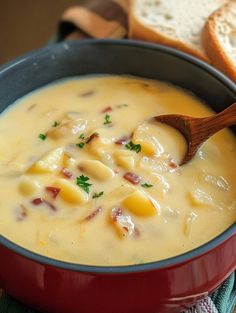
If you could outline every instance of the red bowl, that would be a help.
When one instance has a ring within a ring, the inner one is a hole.
[[[179,256],[160,261],[140,265],[101,267],[67,263],[48,258],[29,251],[0,236],[0,286],[18,300],[44,312],[57,313],[171,313],[178,312],[207,295],[220,285],[236,267],[236,222],[221,235],[200,247]],[[10,63],[0,69],[0,105],[1,111],[18,98],[39,87],[60,78],[76,75],[96,73],[130,74],[167,81],[190,90],[203,99],[217,111],[222,110],[234,101],[236,97],[236,85],[210,66],[186,54],[161,46],[130,41],[98,40],[64,43],[53,45],[29,54]]]

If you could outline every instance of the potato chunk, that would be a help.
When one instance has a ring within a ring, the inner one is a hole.
[[[34,164],[32,166],[29,170],[29,172],[39,174],[45,173],[49,173],[57,171],[60,166],[62,166],[63,158],[63,148],[59,148],[52,150],[49,154],[45,155],[42,159],[39,160]]]
[[[151,200],[144,192],[137,190],[124,199],[122,203],[124,207],[128,209],[129,211],[138,216],[144,216],[144,217],[157,215],[156,214],[158,213],[157,209],[154,204]]]
[[[83,171],[89,175],[90,175],[96,179],[102,181],[106,181],[110,179],[114,176],[114,173],[112,169],[105,165],[101,162],[97,160],[84,160],[79,163],[79,168]]]
[[[114,153],[113,156],[117,165],[127,170],[131,170],[135,165],[135,159],[132,152],[130,151],[123,150],[119,150]]]
[[[63,167],[70,168],[75,166],[76,164],[76,160],[67,153],[65,153],[63,159]]]
[[[118,199],[121,200],[128,196],[130,194],[137,190],[137,189],[129,184],[124,184],[112,190],[109,194],[109,198],[111,198],[112,202],[113,202]]]
[[[97,131],[93,132],[98,134],[98,136],[94,137],[93,140],[92,140],[87,143],[87,147],[88,151],[94,155],[99,158],[102,158],[104,154],[105,153],[109,151],[112,147],[111,143],[112,143],[111,139],[108,137],[103,136],[107,133],[102,132],[101,129],[95,130]],[[92,137],[90,136],[94,133],[90,133],[92,134],[87,137]]]
[[[141,146],[141,150],[144,154],[148,156],[152,156],[155,155],[156,151],[156,149],[155,145],[151,142],[140,140],[135,140],[136,145],[137,144],[140,144]]]
[[[33,194],[40,189],[40,184],[37,182],[26,176],[23,176],[20,181],[19,186],[18,185],[20,193],[25,196],[31,195]]]
[[[205,172],[201,172],[200,175],[201,180],[202,180],[207,183],[219,189],[220,190],[224,191],[228,191],[230,188],[229,184],[224,177],[220,176],[216,176]]]
[[[60,196],[67,202],[75,204],[82,204],[88,201],[88,195],[84,192],[77,186],[71,182],[63,178],[61,178],[56,180],[55,185],[56,187],[60,188]]]
[[[214,201],[213,202],[213,198],[209,194],[202,190],[197,188],[198,189],[192,190],[194,191],[189,192],[189,197],[192,204],[193,205],[201,206],[208,205],[212,205]]]
[[[87,120],[82,119],[79,119],[75,120],[64,120],[56,127],[51,128],[47,133],[49,137],[56,140],[59,139],[71,136],[74,136],[81,132],[85,130],[88,122],[87,121]]]
[[[152,156],[156,154],[157,150],[157,146],[155,146],[159,143],[155,140],[150,131],[150,125],[146,124],[148,123],[144,123],[138,127],[135,131],[133,135],[133,140],[135,143],[136,144],[140,144],[141,146],[141,150],[144,154],[148,156]]]

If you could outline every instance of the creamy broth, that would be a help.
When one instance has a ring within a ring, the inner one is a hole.
[[[0,116],[0,233],[14,242],[37,253],[57,259],[81,264],[102,265],[117,265],[136,264],[168,258],[188,251],[210,240],[222,232],[234,222],[236,217],[236,180],[235,171],[236,143],[235,138],[229,130],[221,131],[205,143],[191,162],[179,168],[178,163],[184,155],[186,144],[182,136],[174,129],[161,124],[153,123],[149,118],[160,114],[175,113],[203,117],[213,113],[200,100],[184,90],[159,82],[122,76],[98,76],[64,80],[41,89],[21,99]]]

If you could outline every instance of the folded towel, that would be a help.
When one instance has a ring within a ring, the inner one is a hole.
[[[128,21],[127,17],[128,1],[126,0],[87,0],[84,5],[80,5],[71,7],[66,10],[63,15],[59,28],[58,37],[58,41],[65,40],[89,38],[123,38],[127,36]]]

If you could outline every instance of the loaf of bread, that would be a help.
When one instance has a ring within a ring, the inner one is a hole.
[[[129,37],[131,38],[164,44],[173,47],[191,54],[207,62],[211,62],[206,53],[202,43],[202,32],[205,23],[211,14],[227,2],[226,0],[131,0],[129,16]]]
[[[213,65],[219,69],[227,75],[236,82],[236,0],[231,0],[219,9],[212,14],[207,21],[203,33],[203,43],[207,53],[211,60]]]

